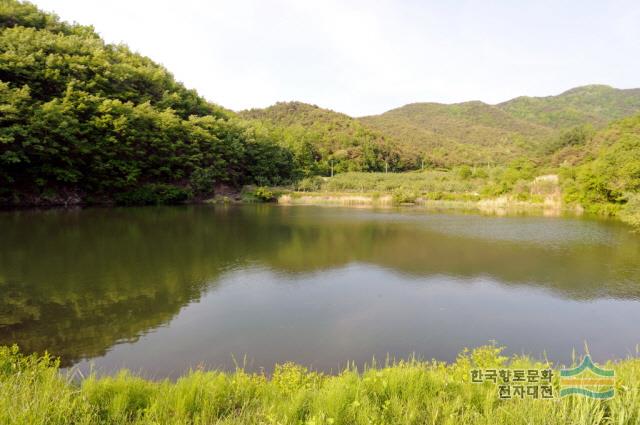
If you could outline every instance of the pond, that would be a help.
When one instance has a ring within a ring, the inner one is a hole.
[[[511,354],[523,353],[565,364],[587,347],[596,361],[637,355],[640,333],[640,237],[620,222],[570,217],[495,216],[455,213],[437,213],[414,209],[360,209],[301,206],[249,205],[241,206],[197,206],[0,212],[0,345],[16,343],[26,352],[48,351],[60,357],[63,365],[109,373],[124,367],[154,378],[174,377],[194,367],[233,369],[237,366],[269,372],[275,364],[293,361],[326,372],[339,372],[349,361],[359,365],[413,356],[423,359],[453,360],[462,349],[495,341]]]

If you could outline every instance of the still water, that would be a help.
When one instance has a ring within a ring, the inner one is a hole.
[[[193,367],[233,369],[237,363],[251,370],[271,370],[276,362],[294,361],[326,372],[339,371],[349,360],[363,365],[374,359],[417,357],[452,361],[462,349],[495,341],[510,353],[524,353],[558,362],[569,362],[574,349],[581,354],[586,343],[595,361],[636,355],[640,337],[640,237],[618,222],[575,218],[511,217],[430,213],[416,209],[388,210],[250,205],[246,206],[199,206],[0,213],[0,345],[16,343],[26,352],[50,352],[61,357],[63,366],[92,367],[106,374],[124,366],[149,377],[174,377]]]

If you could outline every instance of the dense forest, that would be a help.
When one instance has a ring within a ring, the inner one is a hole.
[[[310,178],[350,172],[391,172],[423,170],[485,180],[483,195],[500,196],[540,174],[559,174],[565,200],[595,212],[620,215],[638,224],[640,173],[640,89],[621,90],[601,85],[579,87],[556,96],[538,98],[520,97],[494,106],[477,101],[456,104],[414,103],[374,116],[357,118],[300,102],[280,102],[268,108],[234,112],[209,102],[177,81],[165,68],[123,46],[104,43],[92,27],[70,24],[23,1],[0,0],[0,205],[30,205],[100,203],[139,204],[172,203],[211,197],[217,191],[236,191],[247,185],[285,187]],[[451,180],[443,174],[438,179]]]
[[[96,202],[114,200],[122,203],[173,202],[210,192],[214,184],[221,183],[237,186],[252,183],[267,185],[292,181],[294,170],[291,152],[283,148],[266,132],[239,119],[231,112],[208,102],[176,81],[167,70],[124,46],[105,44],[91,27],[66,24],[53,15],[41,12],[31,4],[4,0],[0,4],[0,193],[6,203],[28,204],[49,200],[53,202]]]
[[[636,226],[640,226],[640,114],[614,122],[594,135],[586,135],[578,133],[579,137],[567,138],[568,144],[560,149],[559,153],[569,152],[569,157],[576,158],[577,166],[572,166],[565,160],[560,168],[564,188],[565,201],[578,203],[584,206],[591,212],[609,215],[619,215],[626,221]]]
[[[401,171],[415,168],[415,160],[406,156],[396,143],[389,142],[381,133],[370,129],[357,120],[346,115],[312,105],[299,102],[281,102],[264,109],[254,109],[240,112],[240,116],[265,127],[271,135],[294,153],[297,166],[302,169],[305,176],[314,175],[330,175],[332,168],[335,173],[350,171]]]

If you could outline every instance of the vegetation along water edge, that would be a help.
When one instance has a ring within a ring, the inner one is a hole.
[[[549,370],[550,364],[521,356],[510,358],[502,356],[500,347],[487,346],[463,352],[450,364],[434,361],[406,360],[371,366],[362,371],[350,366],[337,375],[327,375],[293,364],[278,365],[271,375],[248,373],[240,369],[233,372],[194,370],[175,381],[149,381],[124,370],[113,376],[76,377],[60,372],[56,361],[48,356],[24,356],[14,347],[0,347],[0,422],[10,424],[150,424],[159,423],[194,424],[386,424],[570,424],[637,424],[640,420],[640,360],[635,357],[603,365],[615,371],[615,398],[603,400],[574,396],[559,397],[559,375],[554,372],[551,381],[554,393],[551,399],[541,399],[528,396],[500,399],[497,385],[491,382],[474,383],[473,369],[492,369]]]

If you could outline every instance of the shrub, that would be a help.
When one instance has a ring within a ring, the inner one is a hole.
[[[128,191],[119,193],[115,195],[116,204],[129,206],[136,205],[150,205],[177,204],[185,202],[192,197],[192,192],[188,189],[172,185],[164,184],[148,184],[141,187]]]
[[[478,178],[484,179],[488,177],[489,175],[487,171],[484,167],[480,167],[475,169],[474,168],[473,177]]]
[[[244,187],[242,193],[242,198],[244,202],[271,202],[276,200],[277,196],[275,192],[271,189],[269,187],[263,186],[256,187],[256,186],[249,185]]]
[[[208,194],[213,192],[213,187],[216,181],[216,177],[217,175],[216,171],[211,168],[198,168],[191,174],[190,179],[190,183],[191,187],[195,193],[202,194]]]
[[[296,190],[305,192],[310,191],[317,191],[321,190],[323,182],[324,182],[322,178],[318,176],[308,177],[303,179],[298,182],[296,186]]]
[[[264,202],[269,202],[275,200],[276,197],[274,192],[270,189],[269,188],[264,186],[261,186],[255,189],[255,196],[259,199]]]
[[[392,197],[392,201],[394,204],[398,204],[415,203],[417,198],[417,194],[413,192],[407,191],[402,189],[398,189],[393,192]]]
[[[633,226],[638,230],[640,230],[640,193],[635,193],[628,196],[628,200],[620,212],[620,218]]]
[[[463,165],[456,170],[458,174],[461,179],[466,180],[472,177],[472,171],[470,167],[466,165]]]
[[[514,185],[512,191],[513,194],[518,201],[526,201],[530,199],[531,191],[530,182],[523,180],[518,180]]]

